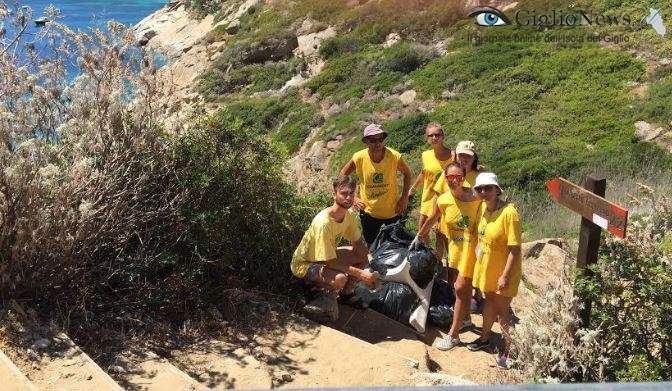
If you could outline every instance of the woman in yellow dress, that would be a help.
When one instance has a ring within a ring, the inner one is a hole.
[[[431,213],[434,204],[434,200],[437,195],[433,190],[436,183],[443,175],[446,166],[455,160],[455,156],[454,151],[444,145],[444,131],[441,125],[437,122],[431,122],[426,126],[425,135],[432,148],[423,152],[421,157],[422,161],[422,168],[410,190],[409,196],[413,194],[421,182],[422,184],[422,190],[420,210],[420,215],[418,227],[422,227]],[[440,260],[445,253],[446,239],[443,233],[436,231],[436,244],[435,248]]]
[[[498,368],[507,369],[507,361],[511,342],[510,329],[512,325],[509,309],[512,300],[517,294],[522,274],[522,262],[521,247],[522,225],[519,214],[514,205],[499,199],[502,191],[495,173],[485,172],[479,174],[474,185],[474,191],[483,201],[479,213],[479,220],[477,229],[478,243],[476,250],[476,264],[474,270],[473,286],[481,290],[485,296],[485,302],[483,310],[483,324],[481,336],[466,347],[470,350],[475,351],[489,347],[489,340],[494,322],[498,316],[504,342],[504,349],[498,360]]]
[[[427,235],[439,216],[441,229],[446,235],[448,242],[448,267],[457,271],[457,275],[454,283],[456,298],[452,324],[447,336],[435,346],[440,350],[450,350],[461,343],[459,336],[460,329],[472,325],[469,314],[472,285],[471,281],[473,274],[475,261],[476,229],[481,200],[476,197],[470,189],[463,186],[466,174],[466,168],[456,161],[446,166],[445,177],[450,190],[438,197],[434,203],[434,212],[419,229],[418,235],[419,239],[426,239]]]

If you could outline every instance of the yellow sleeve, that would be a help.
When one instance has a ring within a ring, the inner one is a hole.
[[[506,207],[510,209],[507,211],[505,231],[507,236],[507,245],[512,246],[517,246],[522,244],[522,225],[519,214],[515,208],[511,206]]]

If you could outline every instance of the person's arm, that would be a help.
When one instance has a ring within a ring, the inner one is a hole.
[[[432,212],[425,221],[423,225],[418,229],[418,236],[424,241],[428,241],[429,237],[428,236],[431,229],[436,223],[439,219],[440,212],[437,201],[437,197],[435,197],[433,201],[433,208]]]
[[[355,171],[356,166],[353,160],[351,158],[342,168],[340,171],[340,175],[344,175],[348,176],[349,175],[353,172]]]
[[[352,241],[353,250],[356,254],[364,259],[368,262],[368,256],[369,252],[368,247],[363,237],[360,237],[359,239],[353,242]]]
[[[347,176],[354,172],[356,168],[356,167],[355,163],[353,159],[350,159],[342,168],[338,174]],[[363,201],[357,196],[355,196],[353,201],[353,205],[361,210],[365,210],[365,205]],[[359,186],[362,186],[361,182]]]
[[[498,290],[502,290],[508,287],[510,275],[515,261],[520,255],[521,250],[521,246],[518,245],[514,246],[508,246],[509,251],[505,267],[501,275],[498,280]]]
[[[401,157],[398,162],[397,169],[402,173],[403,177],[403,188],[401,196],[398,201],[395,210],[396,214],[399,215],[403,213],[406,209],[408,205],[408,194],[412,178],[412,174],[410,169],[404,160]]]
[[[422,182],[424,179],[424,175],[422,171],[420,171],[414,182],[411,186],[409,190],[408,195],[409,197],[413,195],[418,187]]]

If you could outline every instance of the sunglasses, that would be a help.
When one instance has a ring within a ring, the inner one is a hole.
[[[474,190],[478,193],[482,192],[483,191],[489,192],[490,191],[496,187],[495,185],[484,185],[482,186],[474,187]]]
[[[450,182],[456,181],[460,182],[463,181],[464,177],[461,175],[445,175],[446,179]]]
[[[427,134],[427,137],[430,138],[439,138],[444,136],[443,133],[435,133],[433,134]]]
[[[385,137],[376,137],[378,138],[367,137],[366,139],[367,143],[373,144],[376,143],[382,143]]]

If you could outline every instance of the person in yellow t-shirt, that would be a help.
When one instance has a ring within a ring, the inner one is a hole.
[[[348,176],[339,176],[333,180],[333,204],[316,215],[295,251],[291,263],[291,270],[294,276],[302,279],[309,285],[315,285],[327,290],[328,294],[319,298],[320,302],[334,300],[320,306],[332,309],[331,320],[335,321],[338,317],[336,295],[340,292],[342,302],[358,307],[364,306],[362,299],[354,295],[354,284],[358,280],[371,287],[375,287],[377,283],[377,274],[368,270],[368,249],[363,241],[356,217],[349,210],[355,198],[356,184],[355,180]],[[350,241],[352,246],[338,246],[342,239]]]
[[[479,158],[476,152],[476,148],[473,142],[469,140],[463,140],[458,143],[455,149],[456,155],[455,160],[463,165],[466,169],[466,175],[462,186],[468,188],[472,188],[476,178],[482,168],[479,164]],[[443,194],[449,192],[449,187],[445,180],[445,176],[438,179],[433,190],[438,194]],[[471,311],[477,311],[481,307],[482,301],[482,294],[475,288],[471,302]],[[456,275],[448,268],[449,276],[449,281],[455,281]],[[437,256],[443,257],[443,254],[437,246]]]
[[[461,344],[459,333],[461,329],[472,326],[469,310],[469,306],[472,290],[472,278],[475,264],[476,230],[481,202],[470,189],[462,186],[466,175],[466,168],[458,162],[453,162],[445,168],[445,177],[451,190],[437,197],[434,202],[434,211],[417,233],[420,239],[427,239],[427,235],[439,215],[441,219],[442,230],[447,233],[448,245],[448,267],[453,270],[455,275],[454,284],[456,295],[453,319],[449,333],[435,346],[440,350],[449,350]]]
[[[519,214],[514,205],[499,199],[502,191],[495,173],[485,172],[479,174],[474,185],[474,189],[483,202],[479,213],[480,217],[477,229],[478,238],[473,283],[485,296],[485,304],[483,310],[483,324],[481,336],[467,346],[469,350],[476,351],[489,346],[489,340],[493,323],[498,316],[504,342],[504,349],[498,360],[498,367],[507,368],[507,362],[511,341],[510,331],[512,324],[509,309],[512,300],[517,294],[522,275],[522,262],[521,247],[522,225]]]
[[[437,122],[432,122],[427,125],[425,135],[432,149],[424,151],[421,156],[422,168],[410,190],[409,197],[414,193],[416,187],[422,182],[422,191],[418,227],[422,226],[428,218],[432,211],[436,194],[433,189],[437,181],[444,176],[444,171],[447,165],[451,163],[455,160],[455,156],[454,151],[444,145],[444,131],[441,125]],[[445,252],[446,240],[445,235],[441,232],[437,230],[436,235],[436,253],[441,255],[441,259]]]
[[[391,224],[399,220],[408,205],[408,195],[411,179],[411,171],[399,152],[382,144],[387,135],[378,124],[370,124],[364,129],[362,141],[366,144],[367,148],[354,153],[352,157],[343,167],[340,172],[341,175],[349,175],[355,171],[359,181],[359,197],[355,199],[354,203],[360,210],[360,218],[364,239],[369,246],[374,240],[383,224]],[[397,170],[403,174],[403,189],[400,197],[398,187]]]

